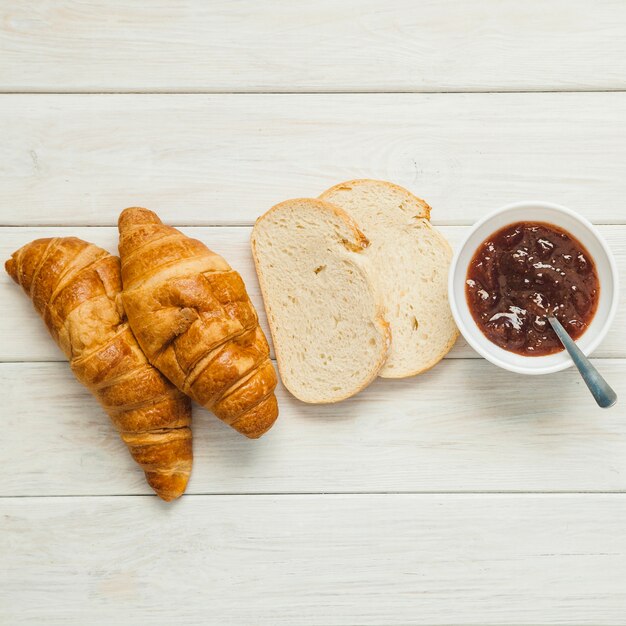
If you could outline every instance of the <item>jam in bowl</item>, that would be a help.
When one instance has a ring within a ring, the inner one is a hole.
[[[546,318],[553,314],[562,324],[573,339],[578,339],[588,327],[597,309],[600,288],[594,261],[584,245],[568,232],[552,224],[541,222],[518,222],[506,226],[488,237],[477,249],[468,267],[466,282],[466,296],[469,308],[478,327],[489,340],[506,350],[529,356],[542,356],[560,352],[564,348]]]

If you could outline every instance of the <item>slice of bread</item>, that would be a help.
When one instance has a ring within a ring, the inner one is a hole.
[[[419,374],[436,364],[452,347],[459,334],[450,311],[447,293],[447,279],[452,251],[446,239],[429,224],[430,208],[428,204],[405,189],[387,182],[372,180],[353,180],[334,186],[319,197],[346,210],[371,243],[364,254],[370,259],[369,269],[371,278],[386,308],[385,316],[391,326],[392,344],[388,360],[378,374],[382,377],[399,378]]]
[[[389,328],[382,315],[383,307],[363,265],[363,253],[368,243],[349,216],[335,206],[316,199],[294,199],[278,204],[258,219],[252,233],[251,245],[282,379],[288,390],[300,400],[311,403],[326,403],[340,401],[357,393],[374,379],[386,358],[389,344]]]

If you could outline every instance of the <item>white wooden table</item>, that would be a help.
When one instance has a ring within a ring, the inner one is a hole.
[[[247,441],[196,406],[194,414],[194,470],[186,496],[169,506],[154,497],[100,408],[74,378],[25,297],[3,272],[0,277],[0,361],[2,432],[0,444],[0,624],[16,624],[457,625],[626,625],[626,404],[601,413],[574,371],[534,379],[506,373],[480,359],[461,341],[437,368],[415,379],[377,382],[352,400],[333,406],[306,406],[279,389],[280,421],[261,441]],[[333,183],[353,177],[384,178],[406,186],[432,203],[434,220],[454,245],[473,221],[503,203],[535,197],[568,205],[599,224],[614,252],[626,284],[626,2],[606,0],[358,1],[5,0],[0,5],[0,243],[2,259],[34,237],[74,234],[116,251],[116,216],[125,205],[146,205],[221,253],[241,272],[266,324],[248,247],[251,222],[280,199],[318,194]],[[623,302],[615,324],[594,358],[626,403],[626,310]]]

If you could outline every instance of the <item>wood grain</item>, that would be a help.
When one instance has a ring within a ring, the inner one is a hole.
[[[403,184],[433,205],[433,220],[440,224],[468,224],[501,205],[525,199],[543,199],[571,206],[596,223],[626,223],[623,201],[626,154],[626,93],[576,94],[328,94],[282,95],[6,95],[1,98],[0,138],[0,225],[113,225],[121,208],[133,205],[150,206],[171,223],[194,225],[249,224],[275,203],[292,197],[315,196],[336,182],[357,177],[380,178]]]
[[[626,611],[626,534],[626,495],[575,496],[400,495],[330,496],[187,497],[170,507],[154,498],[4,499],[0,529],[0,553],[4,554],[0,590],[0,616],[6,624],[93,625],[119,623],[209,625],[406,625],[500,624],[621,625]]]
[[[64,359],[62,353],[50,339],[44,326],[29,300],[4,272],[0,271],[0,361],[60,361]],[[271,343],[263,302],[252,260],[249,243],[251,227],[182,227],[184,232],[201,240],[223,256],[241,273],[260,318],[261,324]],[[0,260],[5,261],[12,252],[33,239],[50,236],[77,236],[101,246],[113,252],[117,252],[117,229],[110,227],[27,227],[14,228],[0,228]],[[593,355],[599,358],[626,356],[626,287],[622,280],[622,297],[617,316],[607,337]],[[615,254],[619,273],[626,274],[626,226],[601,226],[600,230]],[[461,337],[446,358],[480,358]],[[439,228],[455,248],[459,245],[468,227],[443,226]]]
[[[296,400],[281,387],[278,393],[280,416],[272,430],[258,441],[247,440],[198,407],[194,407],[194,468],[187,493],[255,493],[541,491],[626,491],[626,423],[619,405],[609,412],[598,409],[577,373],[571,370],[545,377],[525,377],[502,371],[483,360],[450,360],[418,378],[396,381],[379,379],[355,398],[333,405],[307,405]],[[3,435],[1,464],[7,478],[0,486],[0,495],[103,495],[152,493],[100,407],[63,363],[0,364],[0,381],[3,391]],[[605,359],[595,363],[623,398],[626,394],[626,361]]]
[[[122,0],[41,0],[33,4],[17,0],[4,0],[0,13],[0,86],[7,91],[213,91],[463,91],[621,89],[626,87],[626,5],[617,1],[557,0],[547,3],[537,0],[484,0],[476,4],[455,0],[392,0],[381,4],[378,0],[319,0],[315,2],[275,0],[271,2],[180,0],[176,2],[129,2]]]

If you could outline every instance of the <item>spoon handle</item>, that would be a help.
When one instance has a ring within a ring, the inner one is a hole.
[[[598,405],[603,408],[608,408],[614,405],[617,400],[617,396],[615,392],[582,352],[559,321],[553,316],[549,316],[548,320],[562,343],[568,352],[593,396]]]

